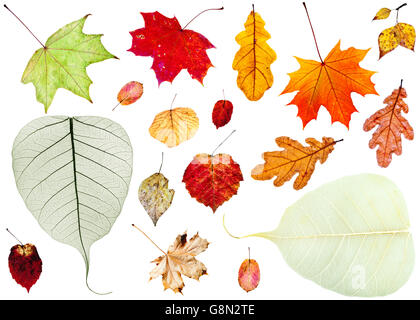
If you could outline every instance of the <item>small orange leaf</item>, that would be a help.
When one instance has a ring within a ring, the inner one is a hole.
[[[308,138],[305,140],[310,146],[304,146],[297,141],[284,136],[276,138],[276,144],[280,147],[285,149],[282,151],[266,152],[262,155],[265,162],[263,165],[258,165],[252,170],[251,177],[257,180],[269,180],[276,176],[278,177],[274,180],[274,185],[278,187],[283,185],[287,181],[291,180],[296,173],[300,173],[293,184],[295,190],[299,190],[306,186],[315,169],[316,162],[318,161],[322,164],[327,160],[328,156],[334,149],[334,145],[338,142],[331,138],[323,137],[322,143],[313,138]]]
[[[406,139],[410,140],[414,140],[414,133],[413,129],[407,120],[402,116],[401,112],[408,113],[409,109],[407,104],[402,100],[407,97],[406,91],[402,86],[402,80],[400,87],[392,92],[384,101],[385,107],[376,112],[365,121],[363,129],[369,131],[378,126],[369,143],[369,147],[373,150],[376,146],[380,146],[377,150],[377,159],[378,165],[385,168],[392,162],[392,153],[398,155],[402,155],[402,144],[401,135],[403,134]]]
[[[136,81],[131,81],[124,85],[120,91],[119,92],[117,97],[118,101],[118,104],[112,109],[114,110],[119,105],[129,105],[135,102],[142,96],[143,92],[143,85],[140,83]]]

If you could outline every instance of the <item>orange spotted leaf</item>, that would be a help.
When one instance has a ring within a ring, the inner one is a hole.
[[[199,202],[211,208],[215,212],[220,205],[229,200],[232,196],[237,194],[237,191],[243,178],[240,166],[227,154],[218,154],[213,156],[206,154],[199,154],[194,157],[193,161],[189,164],[184,173],[183,180],[190,195]]]
[[[369,147],[373,149],[378,146],[377,153],[377,162],[380,167],[388,167],[392,160],[392,153],[398,155],[402,155],[402,143],[401,134],[408,140],[414,140],[414,133],[413,129],[407,120],[403,116],[401,112],[408,113],[409,109],[407,104],[402,100],[407,97],[406,91],[402,86],[402,80],[400,87],[392,92],[392,94],[385,98],[384,103],[386,106],[375,113],[366,120],[363,128],[365,131],[369,131],[378,126],[371,139],[369,142]]]
[[[298,108],[298,115],[302,120],[304,128],[311,120],[316,119],[321,105],[327,109],[331,116],[332,123],[339,122],[349,127],[349,123],[351,118],[352,113],[357,111],[354,105],[350,93],[355,92],[364,96],[367,94],[377,94],[371,79],[371,77],[375,72],[361,68],[359,64],[364,58],[369,50],[362,50],[351,47],[343,51],[340,48],[340,40],[322,62],[311,60],[307,60],[296,57],[301,69],[289,74],[291,79],[287,86],[281,94],[290,93],[299,91],[288,105],[296,105]]]
[[[276,144],[285,150],[280,151],[266,152],[262,155],[265,162],[263,165],[258,165],[252,170],[251,177],[257,180],[270,180],[274,177],[277,176],[273,183],[277,187],[281,186],[286,182],[292,179],[295,174],[299,174],[295,181],[293,186],[296,191],[306,186],[314,171],[318,160],[322,165],[327,159],[329,155],[334,149],[334,145],[338,142],[331,138],[323,137],[322,142],[312,138],[308,138],[304,141],[310,146],[304,146],[297,141],[287,137],[284,136],[276,138]]]

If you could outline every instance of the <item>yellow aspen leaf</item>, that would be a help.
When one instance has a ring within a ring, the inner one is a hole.
[[[386,29],[381,32],[378,38],[378,42],[380,51],[379,59],[396,48],[400,45],[401,46],[414,51],[416,36],[415,28],[412,25],[404,23],[398,23],[394,26]]]
[[[174,195],[175,191],[168,188],[168,180],[163,174],[159,173],[155,173],[144,180],[141,184],[138,191],[138,196],[141,203],[144,208],[152,220],[155,226],[160,218],[163,214],[171,205]]]
[[[377,13],[373,19],[374,20],[378,20],[387,19],[389,16],[392,10],[391,10],[387,8],[381,8]]]
[[[286,182],[292,179],[295,174],[299,173],[293,185],[295,190],[299,190],[306,186],[315,169],[316,162],[318,161],[322,164],[327,160],[328,156],[334,149],[334,145],[338,142],[331,138],[323,137],[322,142],[312,138],[308,138],[304,141],[310,146],[304,146],[299,142],[288,137],[283,136],[276,138],[276,144],[285,150],[280,151],[268,152],[263,153],[264,164],[257,165],[252,171],[251,176],[256,180],[269,180],[276,176],[278,177],[274,180],[274,185],[277,187],[281,186]]]
[[[190,139],[194,136],[199,126],[199,120],[195,112],[189,108],[176,108],[161,112],[155,116],[154,120],[149,129],[150,135],[154,138],[165,144],[169,147],[173,147],[177,146],[181,143]]]
[[[241,47],[236,54],[232,65],[233,69],[238,71],[237,83],[238,87],[242,90],[247,98],[252,101],[258,101],[264,94],[273,84],[273,75],[270,69],[270,65],[276,60],[276,53],[270,48],[266,42],[271,36],[264,28],[265,23],[261,16],[253,10],[249,15],[245,24],[245,30],[241,32],[236,36],[235,40]]]

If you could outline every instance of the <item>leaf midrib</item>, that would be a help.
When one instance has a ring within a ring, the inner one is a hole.
[[[269,233],[263,234],[256,234],[256,236],[261,236],[279,240],[301,240],[306,239],[329,238],[338,237],[342,238],[351,237],[363,236],[386,235],[406,234],[410,235],[411,234],[408,229],[402,229],[400,230],[381,231],[359,232],[352,233],[322,234],[317,234],[305,236],[279,236],[273,235]]]
[[[70,135],[72,150],[71,148],[72,153],[73,169],[73,176],[75,192],[76,204],[77,220],[78,228],[78,232],[82,249],[84,254],[84,258],[86,263],[87,269],[88,271],[89,261],[88,256],[84,245],[81,230],[80,206],[77,182],[76,157],[76,155],[74,141],[73,119],[71,116],[69,119]]]

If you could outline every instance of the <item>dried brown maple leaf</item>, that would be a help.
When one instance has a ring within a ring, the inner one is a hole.
[[[171,289],[176,293],[181,293],[184,286],[182,275],[197,280],[203,275],[207,274],[207,270],[206,266],[194,257],[206,250],[208,247],[209,243],[206,239],[200,238],[197,232],[191,239],[187,241],[187,235],[185,231],[182,235],[178,235],[173,245],[171,245],[166,253],[158,247],[164,254],[151,262],[156,263],[156,267],[150,272],[150,281],[162,275],[162,282],[165,290],[167,289]],[[146,234],[134,225],[133,226],[151,240]]]
[[[322,142],[312,138],[308,138],[304,141],[310,146],[304,146],[299,142],[288,137],[283,136],[277,138],[275,143],[280,147],[285,149],[281,151],[267,152],[263,153],[264,165],[258,165],[252,170],[251,177],[257,180],[269,180],[276,176],[278,177],[274,180],[274,185],[278,187],[283,185],[287,181],[291,180],[296,173],[300,173],[293,184],[295,190],[299,190],[306,186],[315,169],[316,162],[319,160],[322,165],[327,160],[328,156],[334,149],[334,145],[342,140],[336,141],[332,138],[323,137]]]
[[[377,159],[378,165],[385,168],[392,162],[392,153],[398,155],[402,155],[402,142],[401,135],[403,134],[406,139],[410,140],[414,140],[414,133],[413,129],[407,120],[402,116],[401,112],[409,113],[408,105],[402,100],[407,97],[406,91],[402,86],[402,79],[401,82],[400,87],[392,92],[392,94],[385,98],[384,103],[387,106],[379,110],[368,118],[365,122],[363,127],[364,131],[369,131],[378,125],[377,129],[373,134],[371,139],[369,142],[369,147],[373,150],[376,146],[380,146],[377,150]]]

